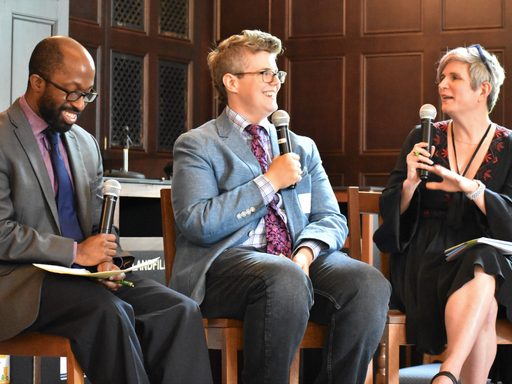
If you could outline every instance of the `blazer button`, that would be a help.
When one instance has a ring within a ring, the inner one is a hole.
[[[252,230],[248,232],[248,236],[251,237],[253,237],[255,232],[256,231]]]

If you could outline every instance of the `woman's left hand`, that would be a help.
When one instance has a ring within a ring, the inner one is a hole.
[[[429,171],[441,177],[443,181],[439,182],[426,182],[426,189],[437,190],[442,190],[448,192],[456,192],[461,191],[465,193],[472,193],[478,188],[478,184],[473,180],[465,177],[459,174],[439,165],[435,165],[430,167]]]

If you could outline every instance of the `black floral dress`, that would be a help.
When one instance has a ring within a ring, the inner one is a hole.
[[[420,128],[413,129],[404,144],[400,155],[380,202],[383,223],[373,237],[377,245],[382,251],[391,252],[391,281],[393,288],[392,304],[406,312],[407,318],[406,324],[408,341],[417,345],[420,351],[436,354],[442,352],[446,343],[446,333],[444,323],[444,311],[448,296],[473,278],[474,265],[481,265],[486,273],[497,276],[497,289],[496,296],[498,303],[504,307],[508,318],[512,319],[512,257],[501,253],[491,246],[480,245],[467,249],[455,261],[446,262],[444,254],[445,249],[464,241],[482,236],[512,241],[512,131],[498,125],[486,155],[475,177],[486,185],[485,200],[487,215],[483,214],[462,192],[450,193],[442,191],[427,190],[422,183],[415,193],[407,210],[400,216],[400,199],[402,184],[407,174],[406,156],[421,139]],[[436,148],[432,161],[449,169],[447,132],[449,121],[435,123],[433,133],[433,144]],[[431,175],[428,181],[436,181],[437,175]]]

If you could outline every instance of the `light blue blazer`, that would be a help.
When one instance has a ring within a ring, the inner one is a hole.
[[[205,275],[213,261],[226,249],[239,246],[245,242],[267,210],[258,187],[253,180],[262,173],[258,162],[237,127],[231,124],[224,111],[218,118],[181,135],[175,143],[173,157],[173,205],[175,214],[177,235],[176,246],[177,250],[171,282],[171,287],[191,297],[201,304],[205,294]],[[282,197],[294,248],[303,241],[313,239],[323,242],[325,247],[321,255],[341,249],[348,233],[346,219],[341,213],[315,144],[311,139],[289,132],[293,151],[299,155],[304,175],[295,188],[279,191]],[[273,155],[279,154],[275,127],[271,126],[270,133]]]

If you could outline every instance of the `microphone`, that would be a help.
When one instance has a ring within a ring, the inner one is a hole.
[[[433,105],[429,104],[425,104],[419,109],[419,114],[421,122],[422,142],[428,142],[427,149],[430,154],[432,143],[432,123],[435,118],[437,114],[437,110]],[[420,172],[420,179],[424,180],[428,179],[429,173],[427,170],[421,169]]]
[[[272,114],[272,122],[276,128],[278,139],[279,150],[281,155],[288,153],[292,151],[289,137],[288,128],[290,118],[288,113],[283,110],[278,110]]]
[[[272,118],[272,122],[276,128],[277,133],[279,150],[281,155],[288,153],[292,151],[289,135],[288,128],[290,118],[288,113],[283,110],[278,110],[273,113]],[[295,187],[294,183],[287,188],[294,189]]]
[[[117,201],[121,190],[121,186],[118,181],[113,179],[109,179],[104,182],[102,190],[103,194],[103,203],[100,224],[100,233],[108,234],[112,232],[113,221],[114,217],[114,213]]]

